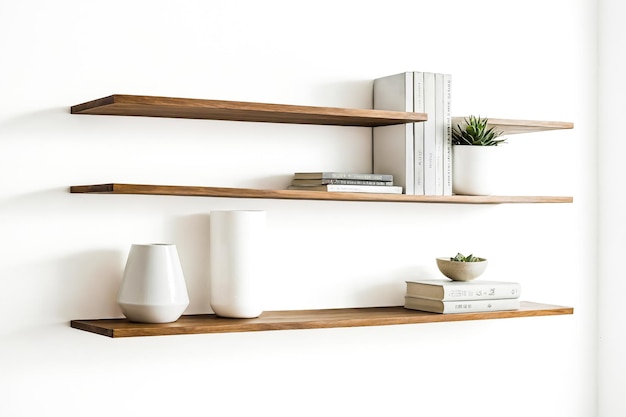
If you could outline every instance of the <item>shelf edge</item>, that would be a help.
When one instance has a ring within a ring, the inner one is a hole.
[[[222,318],[212,314],[184,315],[175,323],[157,324],[132,323],[125,319],[71,320],[70,326],[77,329],[113,338],[126,337],[156,336],[242,332],[284,330],[296,330],[330,328],[363,327],[410,324],[418,324],[512,318],[564,315],[573,314],[574,309],[569,307],[522,301],[520,310],[482,312],[474,313],[437,314],[405,309],[401,306],[352,308],[315,310],[271,311],[265,312],[257,319],[232,319]]]
[[[511,119],[491,118],[490,116],[489,120],[488,127],[492,127],[497,130],[502,131],[504,135],[508,135],[540,132],[556,130],[573,129],[575,124],[571,122],[557,121],[525,120],[517,119]],[[467,117],[465,116],[461,117],[455,116],[453,119],[453,125],[462,124]]]
[[[104,184],[70,186],[70,193],[108,194],[160,195],[206,197],[279,199],[376,202],[417,203],[483,204],[555,203],[573,203],[573,197],[567,196],[464,196],[460,195],[446,196],[420,196],[396,194],[355,193],[291,190],[268,190],[240,188],[192,186],[155,185],[135,184],[108,183]]]
[[[428,118],[426,113],[403,112],[384,110],[295,105],[219,100],[193,99],[154,96],[146,96],[116,94],[75,105],[70,108],[71,114],[110,115],[199,119],[233,121],[348,126],[372,127],[399,124],[425,122]]]

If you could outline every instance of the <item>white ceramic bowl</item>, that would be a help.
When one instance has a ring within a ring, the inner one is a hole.
[[[438,257],[436,260],[439,270],[447,277],[456,281],[470,281],[480,276],[485,270],[487,266],[487,260],[483,258],[478,258],[482,261],[474,262],[463,262],[450,260],[450,257]]]

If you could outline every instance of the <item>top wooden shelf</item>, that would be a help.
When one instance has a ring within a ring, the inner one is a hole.
[[[402,112],[379,110],[308,106],[231,101],[116,94],[80,104],[71,107],[71,114],[135,116],[242,121],[301,124],[352,126],[373,127],[427,121],[427,115],[423,113]],[[573,129],[573,122],[524,120],[489,118],[490,125],[503,132],[505,135],[563,129]],[[453,125],[461,123],[465,117],[453,117]]]
[[[113,95],[70,107],[72,114],[138,116],[239,121],[304,124],[373,127],[427,121],[427,115],[423,113],[400,112],[380,110],[306,106],[230,101],[129,95]]]
[[[544,131],[566,129],[572,129],[575,125],[570,122],[548,121],[524,120],[505,119],[495,118],[488,118],[489,122],[487,127],[494,127],[495,130],[502,131],[504,135],[539,132]],[[452,125],[462,124],[466,117],[453,117]]]

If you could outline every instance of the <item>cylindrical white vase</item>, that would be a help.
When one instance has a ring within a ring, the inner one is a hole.
[[[265,248],[266,212],[261,210],[236,210],[234,211],[211,211],[210,217],[210,306],[216,314],[223,317],[240,318],[250,318],[257,317],[263,312],[263,306],[266,270],[265,265]]]
[[[176,246],[172,244],[133,244],[130,250],[118,294],[117,301],[126,317],[131,321],[147,323],[165,323],[177,321],[189,304],[188,294]]]

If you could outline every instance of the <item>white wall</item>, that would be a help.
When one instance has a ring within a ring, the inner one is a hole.
[[[625,190],[623,183],[626,168],[621,157],[626,149],[623,136],[616,130],[626,110],[623,97],[626,90],[623,74],[626,70],[626,54],[624,53],[623,42],[626,32],[623,21],[626,16],[626,5],[622,2],[614,0],[601,0],[599,11],[599,105],[598,110],[599,178],[599,199],[600,203],[599,220],[600,243],[599,248],[599,344],[598,352],[599,372],[599,415],[603,417],[618,417],[626,414],[626,405],[623,398],[626,381],[626,360],[623,355],[626,348],[626,337],[624,333],[624,316],[622,296],[626,290],[623,268],[623,254],[626,249],[626,223],[623,218],[626,209]]]
[[[105,3],[32,0],[0,3],[0,231],[0,289],[0,415],[14,417],[40,415],[89,416],[166,415],[308,415],[550,416],[587,417],[595,415],[596,266],[595,121],[596,18],[593,0],[461,1],[325,1],[110,1]],[[69,106],[114,93],[370,108],[373,78],[409,70],[453,73],[455,115],[574,121],[576,129],[514,137],[509,146],[511,174],[505,194],[574,195],[575,204],[473,206],[222,199],[179,197],[78,195],[67,192],[70,185],[116,182],[284,188],[295,170],[369,170],[371,130],[364,128],[332,127],[69,115]],[[402,304],[404,279],[436,273],[434,258],[459,251],[479,254],[492,259],[484,278],[521,281],[524,299],[576,307],[574,316],[382,327],[143,338],[114,340],[69,328],[70,319],[122,316],[114,299],[130,244],[156,241],[177,243],[192,301],[186,313],[210,312],[207,294],[207,221],[210,210],[255,208],[268,210],[273,268],[268,281],[268,310]]]

